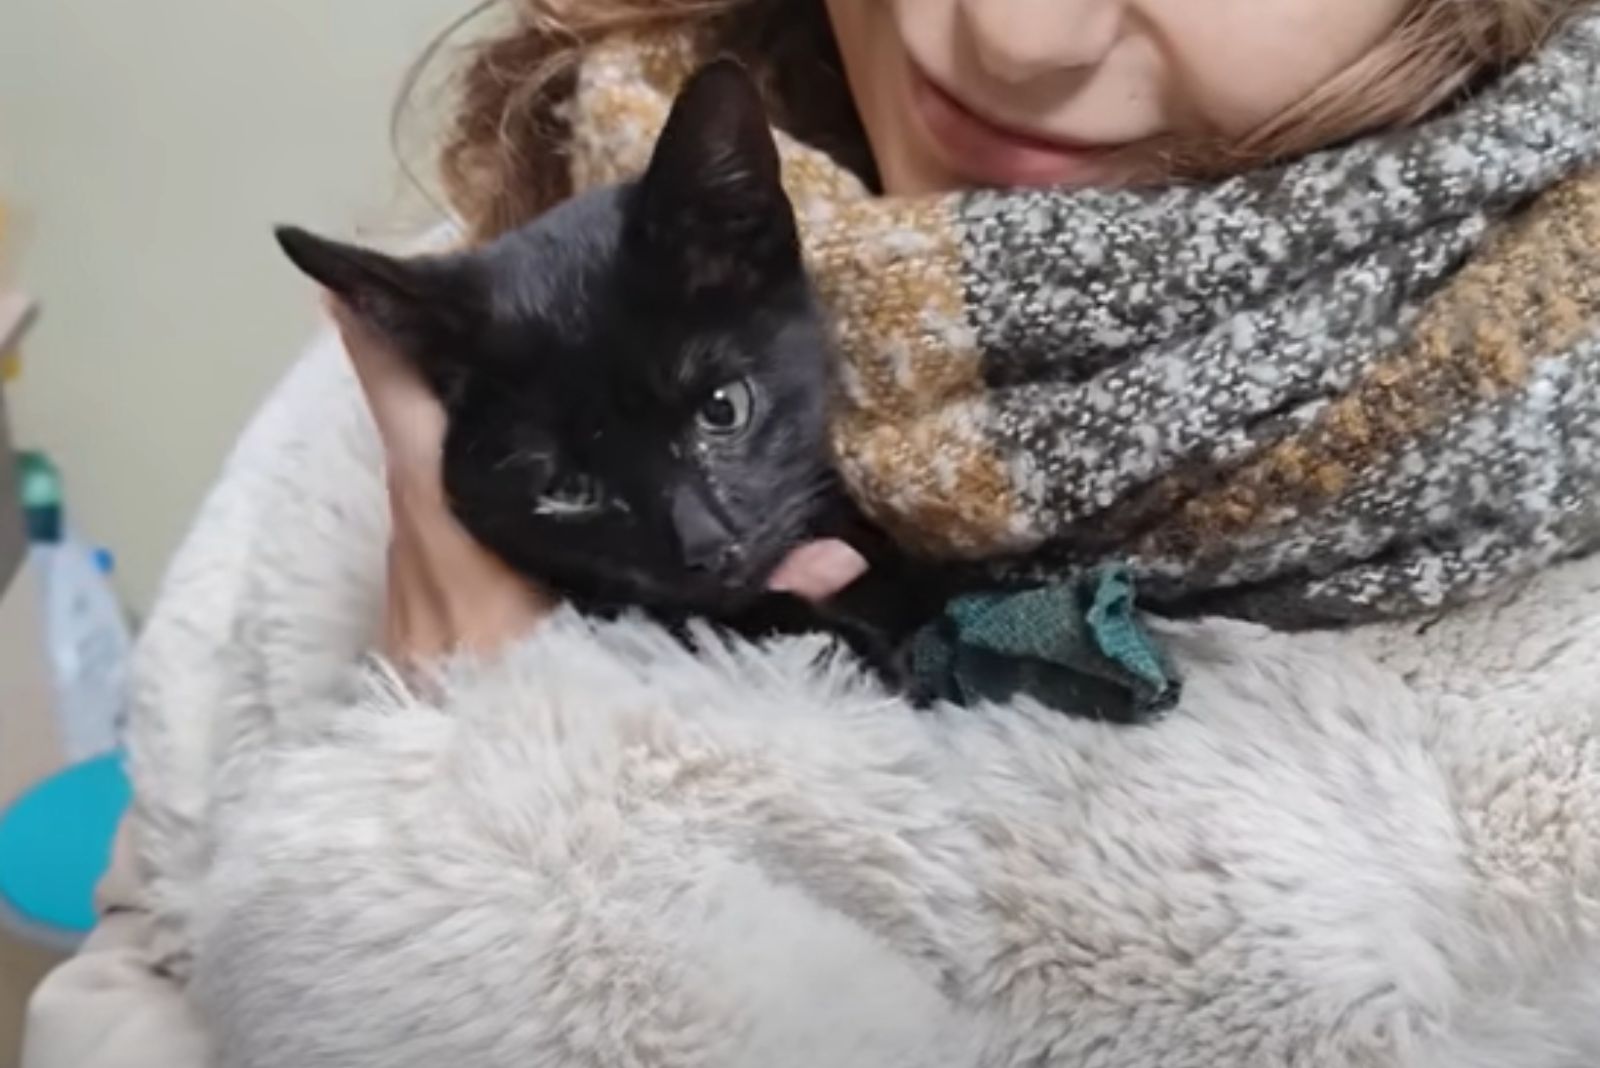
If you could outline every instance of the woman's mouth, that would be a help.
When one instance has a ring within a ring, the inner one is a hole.
[[[977,113],[935,82],[914,63],[909,63],[912,103],[936,155],[949,170],[971,184],[995,187],[1022,187],[1095,184],[1106,179],[1106,161],[1122,146],[1085,144],[1050,138],[1001,125]]]

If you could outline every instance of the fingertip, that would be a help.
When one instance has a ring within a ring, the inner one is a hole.
[[[769,579],[769,588],[776,591],[792,593],[812,601],[823,601],[833,596],[865,574],[869,568],[866,560],[858,551],[839,539],[821,539],[798,547],[790,554]]]
[[[349,307],[337,294],[325,288],[318,288],[318,300],[325,313],[337,324],[342,328],[349,326],[351,321],[351,315]]]
[[[370,324],[358,315],[343,298],[328,290],[322,290],[319,298],[329,318],[351,356],[359,361],[372,351],[381,347],[383,343]]]

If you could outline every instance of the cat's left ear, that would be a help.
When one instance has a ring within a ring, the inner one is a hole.
[[[644,176],[638,184],[632,220],[655,255],[690,292],[738,293],[799,271],[801,260],[793,208],[782,186],[780,158],[759,91],[746,70],[733,60],[718,60],[695,73],[676,100]]]

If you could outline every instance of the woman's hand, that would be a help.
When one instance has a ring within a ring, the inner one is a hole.
[[[408,669],[460,650],[490,654],[529,631],[554,609],[552,596],[519,576],[478,544],[451,514],[443,495],[441,465],[446,415],[430,390],[392,345],[331,296],[325,301],[337,326],[372,413],[385,454],[392,523],[382,650],[400,668]]]

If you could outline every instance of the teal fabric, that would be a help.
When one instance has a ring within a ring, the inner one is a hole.
[[[131,800],[131,789],[119,755],[113,754],[74,765],[33,787],[0,816],[0,904],[23,923],[70,936],[87,934],[95,923],[94,890],[109,862],[116,829]]]
[[[1181,693],[1180,683],[1138,614],[1133,581],[1127,568],[1109,567],[1076,582],[1055,583],[1022,590],[963,595],[949,602],[940,618],[917,633],[911,645],[912,672],[920,694],[967,705],[981,700],[1002,701],[1023,693],[1064,712],[1118,722],[1144,722],[1173,708]]]

